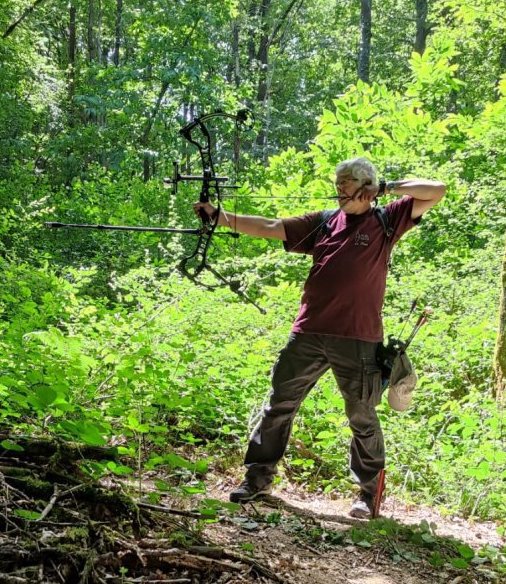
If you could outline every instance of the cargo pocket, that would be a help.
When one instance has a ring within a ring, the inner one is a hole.
[[[382,390],[382,380],[381,371],[375,363],[364,362],[362,370],[362,401],[367,402],[370,406],[375,407],[380,403],[383,391]]]

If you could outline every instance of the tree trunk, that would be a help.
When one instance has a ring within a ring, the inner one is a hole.
[[[429,31],[427,24],[428,3],[427,0],[416,0],[416,36],[415,40],[414,51],[421,55],[424,53],[426,46],[426,41]]]
[[[76,127],[76,119],[77,117],[74,98],[75,97],[76,75],[76,7],[73,1],[69,6],[68,42],[68,53],[67,57],[68,61],[67,72],[68,111],[67,112],[69,129]],[[72,180],[72,173],[68,171],[65,180],[65,185],[71,188]],[[70,143],[66,149],[67,162],[72,155],[72,146]],[[72,168],[70,164],[68,168]]]
[[[358,78],[365,82],[369,82],[370,62],[371,30],[371,26],[372,18],[371,14],[372,0],[361,0],[361,17],[360,21],[361,35],[358,63]]]
[[[504,43],[501,48],[500,56],[499,61],[499,76],[506,72],[506,43]]]
[[[497,81],[495,87],[495,93],[496,99],[500,99],[501,96],[500,81],[501,76],[506,72],[506,42],[502,44],[499,55],[498,68]]]
[[[258,16],[259,10],[259,6],[256,1],[252,1],[249,7],[248,12],[248,20],[246,28],[247,44],[248,67],[251,71],[255,65],[256,55],[255,37],[256,35],[256,21]]]
[[[164,81],[161,86],[156,102],[151,112],[148,116],[139,141],[143,151],[143,178],[145,182],[149,181],[153,174],[153,170],[154,166],[152,162],[152,157],[148,152],[148,148],[151,138],[151,133],[156,119],[161,108],[162,102],[166,93],[170,89],[169,81]],[[175,52],[176,55],[183,54],[183,50],[190,42],[201,19],[198,18],[193,21],[193,26],[185,38],[180,50]],[[172,68],[175,69],[178,62],[178,56],[172,64]]]
[[[88,61],[91,63],[99,61],[100,51],[99,26],[100,8],[98,4],[98,0],[88,0],[88,15],[87,38]]]
[[[115,66],[119,66],[119,55],[121,43],[122,18],[123,14],[123,0],[116,0],[116,9],[115,32],[115,41],[113,57],[113,61]]]
[[[261,26],[261,36],[256,56],[256,60],[258,69],[258,76],[257,95],[256,100],[262,113],[261,125],[257,136],[256,143],[262,153],[262,157],[266,156],[267,142],[266,111],[267,104],[268,90],[269,47],[269,32],[268,28],[267,17],[271,2],[271,0],[262,0],[260,12]]]
[[[496,345],[494,363],[494,396],[499,400],[504,398],[506,387],[506,249],[505,252],[502,269],[502,291],[499,315],[499,327]]]
[[[70,118],[71,126],[73,121],[73,102],[75,91],[76,47],[76,6],[71,2],[69,9],[68,47],[68,92],[71,114]]]
[[[149,181],[152,175],[152,157],[147,151],[153,125],[161,107],[164,96],[169,88],[169,82],[164,82],[161,87],[154,107],[146,122],[140,142],[143,148],[143,178],[144,182]]]
[[[273,0],[262,0],[259,14],[261,35],[256,57],[258,70],[257,102],[262,112],[262,121],[261,128],[257,137],[256,144],[260,147],[264,161],[267,155],[268,135],[268,128],[270,116],[270,109],[269,105],[270,89],[272,82],[272,71],[270,70],[269,55],[269,51],[270,47],[280,42],[284,29],[289,17],[290,13],[299,9],[305,0],[290,0],[285,9],[272,28],[270,27],[269,18],[269,11]]]
[[[227,79],[229,83],[233,83],[236,88],[238,88],[240,84],[240,63],[239,40],[239,22],[237,18],[232,23],[231,30],[232,36],[231,51],[231,55],[227,70]]]
[[[26,8],[20,17],[9,26],[2,36],[3,39],[7,38],[13,33],[17,26],[21,24],[35,9],[39,5],[46,0],[36,0],[32,5]]]

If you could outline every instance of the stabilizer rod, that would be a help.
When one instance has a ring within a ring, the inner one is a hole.
[[[52,229],[63,228],[73,228],[84,229],[105,230],[132,231],[179,233],[195,235],[201,235],[201,229],[189,229],[175,228],[155,227],[133,226],[118,225],[96,224],[72,224],[57,222],[46,222],[45,226]]]

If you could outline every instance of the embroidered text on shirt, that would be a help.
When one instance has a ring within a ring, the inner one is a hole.
[[[355,245],[366,246],[370,245],[369,244],[369,235],[367,234],[363,234],[359,232],[357,232],[355,236]]]

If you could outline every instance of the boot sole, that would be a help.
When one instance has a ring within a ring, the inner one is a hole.
[[[262,491],[255,493],[251,495],[243,495],[245,496],[230,494],[229,498],[230,502],[239,503],[248,502],[271,494],[271,490],[267,491]]]

